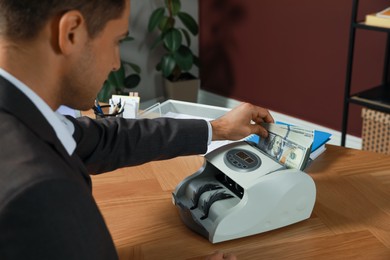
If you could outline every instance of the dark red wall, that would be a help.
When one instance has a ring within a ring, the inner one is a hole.
[[[323,0],[319,1],[307,0],[208,0],[200,2],[200,48],[202,88],[221,95],[243,101],[248,101],[273,110],[341,131],[342,112],[349,36],[349,27],[353,0]],[[353,92],[360,91],[381,83],[381,78],[385,43],[386,37],[384,33],[359,30],[357,34],[353,80]],[[380,0],[360,0],[359,19],[364,19],[365,14],[378,11],[390,5],[390,1]],[[348,133],[360,136],[361,130],[360,106],[351,105]]]

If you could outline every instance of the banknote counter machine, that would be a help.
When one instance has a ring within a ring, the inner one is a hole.
[[[181,219],[189,228],[203,236],[213,243],[244,237],[280,228],[309,218],[314,206],[316,195],[316,190],[314,182],[310,176],[298,169],[289,169],[279,162],[274,160],[253,143],[244,141],[240,141],[223,146],[205,155],[205,163],[197,172],[186,178],[178,185],[173,193],[173,201],[177,208]]]

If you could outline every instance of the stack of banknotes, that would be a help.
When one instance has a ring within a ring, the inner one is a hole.
[[[272,158],[288,168],[293,168],[303,170],[308,162],[314,138],[314,131],[297,126],[283,125],[279,124],[265,123],[262,125],[267,129],[269,134],[267,138],[261,138],[257,144],[257,147]]]

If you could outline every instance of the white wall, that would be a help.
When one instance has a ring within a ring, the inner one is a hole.
[[[149,18],[153,11],[160,6],[163,6],[164,0],[131,0],[131,16],[129,25],[130,31],[130,35],[136,39],[131,42],[124,43],[121,49],[121,55],[124,60],[135,63],[140,66],[142,70],[141,75],[141,80],[140,85],[133,91],[138,91],[141,98],[141,102],[152,103],[155,101],[163,100],[164,93],[162,85],[163,80],[161,74],[155,70],[155,67],[161,57],[162,49],[150,50],[150,47],[156,37],[152,34],[148,33],[147,27]],[[198,0],[182,0],[182,10],[190,14],[198,21]],[[192,43],[191,48],[194,53],[198,55],[198,37],[192,39]],[[195,69],[193,72],[197,77],[199,72]]]

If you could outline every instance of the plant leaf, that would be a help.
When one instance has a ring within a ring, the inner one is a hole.
[[[179,12],[178,15],[179,18],[186,28],[195,36],[198,34],[199,29],[197,24],[195,20],[187,13],[183,12]]]
[[[157,71],[161,71],[162,67],[161,69],[161,61],[159,62],[158,63],[155,67],[155,68]]]
[[[193,65],[193,55],[191,51],[188,47],[182,45],[177,52],[174,53],[174,59],[175,59],[177,64],[183,71],[187,71],[191,69]]]
[[[169,30],[165,35],[164,38],[164,44],[166,48],[172,52],[173,52],[177,51],[182,44],[182,36],[179,30],[174,28],[174,29]]]
[[[128,63],[129,66],[138,74],[142,73],[141,72],[141,70],[140,66],[137,65],[133,63]]]
[[[124,63],[121,63],[121,67],[116,71],[112,71],[109,76],[109,79],[111,79],[110,76],[111,76],[113,80],[111,81],[115,82],[114,86],[116,90],[123,88],[123,84],[125,77],[125,70],[123,64]]]
[[[108,84],[114,88],[115,88],[118,83],[117,84],[117,79],[114,73],[115,72],[111,72],[108,77],[107,80]]]
[[[123,64],[130,66],[134,72],[136,72],[138,74],[142,73],[141,72],[141,68],[137,65],[133,63],[125,61],[122,61],[122,65]]]
[[[189,34],[188,31],[184,29],[180,29],[184,36],[186,40],[187,46],[190,47],[191,45],[191,39]]]
[[[168,16],[164,16],[161,20],[158,26],[159,30],[163,33],[167,33],[165,32],[169,30],[169,29],[173,27],[174,23],[174,19],[170,19]]]
[[[137,74],[134,74],[127,76],[124,81],[124,86],[127,88],[133,88],[137,87],[140,82],[140,80],[141,80],[139,75]]]
[[[106,80],[104,83],[102,88],[99,92],[97,97],[99,101],[108,103],[108,101],[111,97],[114,91],[114,87]]]
[[[195,66],[199,68],[200,68],[200,61],[199,57],[198,57],[195,55],[193,55],[193,61]]]
[[[150,32],[154,30],[159,23],[160,25],[160,23],[164,16],[165,10],[165,8],[163,7],[159,7],[161,8],[156,9],[152,14],[149,20],[148,27],[148,31]]]
[[[172,72],[176,65],[176,62],[173,56],[167,54],[162,57],[161,66],[162,71],[163,75],[163,76],[167,78]]]
[[[181,4],[180,0],[165,0],[165,4],[169,10],[171,10],[173,16],[175,16],[179,13],[181,8]],[[171,2],[171,6],[170,4]]]

